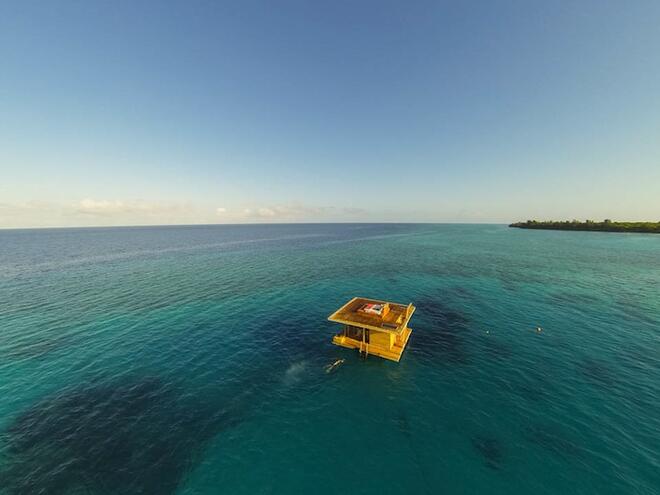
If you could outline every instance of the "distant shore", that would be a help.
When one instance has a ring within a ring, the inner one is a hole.
[[[557,230],[580,231],[619,232],[642,233],[651,233],[660,234],[660,222],[615,222],[607,219],[599,222],[588,220],[581,222],[576,220],[570,221],[543,221],[529,220],[525,222],[510,223],[509,227],[528,229]]]

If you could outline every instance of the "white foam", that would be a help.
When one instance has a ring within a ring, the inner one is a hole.
[[[305,360],[292,363],[287,369],[284,375],[283,379],[283,383],[288,386],[300,381],[307,367],[307,361]]]

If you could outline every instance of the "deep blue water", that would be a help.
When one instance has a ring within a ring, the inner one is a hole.
[[[385,494],[418,493],[652,494],[660,492],[660,235],[533,231],[488,225],[348,225],[213,226],[0,231],[0,493],[233,494],[338,493]],[[416,303],[411,340],[400,363],[368,358],[330,344],[335,328],[325,317],[354,295]],[[323,367],[341,356],[347,360],[335,373],[326,374]]]

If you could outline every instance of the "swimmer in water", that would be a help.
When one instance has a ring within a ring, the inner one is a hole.
[[[344,363],[345,359],[337,359],[337,360],[330,364],[325,367],[326,373],[330,373],[333,371],[342,364]]]

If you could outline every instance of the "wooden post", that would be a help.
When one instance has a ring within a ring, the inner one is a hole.
[[[368,354],[368,345],[366,342],[366,331],[368,331],[367,329],[363,328],[362,329],[362,342],[364,349],[364,357],[366,358]]]

